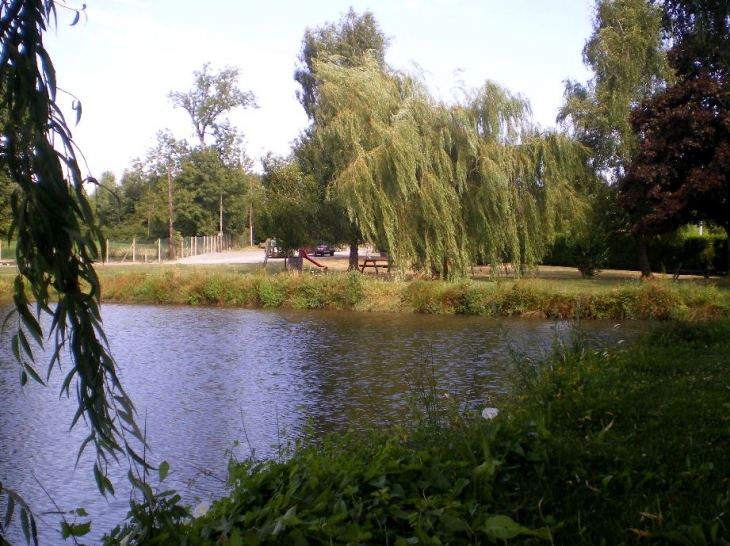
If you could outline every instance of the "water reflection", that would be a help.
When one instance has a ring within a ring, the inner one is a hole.
[[[488,392],[502,388],[502,367],[507,358],[507,339],[533,355],[547,349],[564,325],[532,320],[496,320],[492,318],[142,306],[104,305],[103,310],[106,332],[119,365],[121,381],[135,402],[153,451],[145,455],[155,464],[167,459],[172,467],[168,485],[179,490],[188,503],[221,495],[229,453],[241,459],[253,451],[260,457],[276,456],[278,445],[297,438],[310,419],[318,433],[403,419],[406,397],[423,374],[431,375],[439,386],[460,397],[484,401]],[[83,427],[67,432],[76,406],[73,390],[71,400],[58,397],[62,376],[54,373],[48,389],[32,384],[19,388],[17,365],[13,362],[6,332],[0,345],[0,473],[6,485],[21,491],[39,512],[54,510],[39,481],[63,510],[83,506],[92,514],[96,539],[123,519],[129,504],[124,468],[111,468],[118,496],[107,501],[95,493],[89,453],[74,470],[75,454],[85,434]],[[636,325],[616,331],[611,324],[591,323],[593,338],[603,344],[645,326]],[[58,542],[56,517],[50,515],[41,530],[50,543]]]

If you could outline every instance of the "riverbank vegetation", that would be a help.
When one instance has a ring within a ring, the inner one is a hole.
[[[490,277],[488,269],[478,269],[472,278],[454,282],[414,278],[399,280],[383,275],[362,274],[358,272],[332,271],[326,274],[301,274],[283,271],[281,263],[264,269],[259,265],[252,265],[102,267],[98,269],[102,301],[110,303],[182,305],[204,305],[272,309],[280,308],[348,311],[509,316],[556,319],[656,320],[693,321],[730,317],[730,288],[725,278],[703,279],[699,277],[676,280],[665,274],[650,281],[640,281],[636,272],[617,271],[584,280],[571,268],[544,267],[518,279],[506,276]],[[7,299],[11,298],[14,274],[0,272],[0,293]]]
[[[551,271],[520,279],[480,276],[456,282],[415,279],[401,281],[357,272],[334,272],[318,275],[281,272],[270,274],[254,266],[210,266],[206,267],[175,267],[103,268],[99,271],[103,301],[128,303],[238,306],[242,307],[347,310],[363,311],[541,317],[555,319],[614,319],[699,320],[730,316],[730,293],[724,280],[707,281],[698,279],[677,282],[660,278],[643,283],[635,276],[607,276],[581,280],[576,274],[560,276],[565,270]]]
[[[135,517],[108,537],[111,544],[130,531],[149,543],[228,544],[566,544],[727,544],[730,536],[730,406],[728,402],[727,357],[730,352],[730,322],[678,323],[659,329],[636,342],[607,349],[590,348],[578,334],[556,346],[540,363],[515,354],[509,393],[494,393],[493,399],[472,404],[451,400],[438,386],[426,381],[412,401],[412,423],[381,431],[361,431],[316,442],[304,437],[276,460],[230,462],[230,495],[216,502],[206,511],[198,507],[196,519],[163,517],[167,509],[138,511]],[[480,416],[486,405],[497,406],[500,415],[488,420]]]

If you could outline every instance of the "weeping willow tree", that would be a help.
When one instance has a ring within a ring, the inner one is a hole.
[[[433,99],[420,79],[407,74],[389,72],[375,62],[365,62],[359,67],[345,67],[332,58],[316,67],[321,80],[320,103],[316,113],[316,137],[320,146],[336,159],[335,176],[330,189],[338,195],[365,237],[387,247],[398,268],[411,267],[444,276],[464,276],[476,259],[485,259],[494,264],[509,259],[516,271],[539,263],[561,222],[582,215],[583,206],[579,183],[586,175],[586,149],[564,135],[540,131],[532,122],[528,101],[490,82],[465,97],[460,104],[448,105]]]

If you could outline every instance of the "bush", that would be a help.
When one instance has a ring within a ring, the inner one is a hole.
[[[675,272],[680,266],[684,269],[702,269],[711,274],[726,274],[728,269],[727,237],[724,233],[710,230],[700,237],[695,226],[687,226],[676,231],[647,239],[647,255],[653,271]],[[543,260],[543,264],[556,266],[577,267],[586,278],[599,272],[601,268],[632,270],[637,269],[636,245],[634,240],[628,233],[613,233],[607,240],[607,247],[594,242],[579,241],[564,235],[557,237],[550,251]]]

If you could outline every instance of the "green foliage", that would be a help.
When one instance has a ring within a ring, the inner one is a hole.
[[[250,460],[230,466],[232,494],[214,504],[206,515],[193,521],[185,537],[189,544],[211,544],[222,541],[244,544],[443,544],[466,544],[486,540],[524,536],[550,538],[550,531],[543,526],[533,529],[516,522],[513,515],[495,513],[496,508],[492,500],[492,488],[499,478],[496,470],[503,461],[493,459],[487,447],[488,437],[496,435],[478,422],[459,420],[461,424],[428,433],[405,431],[366,437],[350,435],[329,437],[319,445],[298,444],[286,461],[259,462]]]
[[[128,478],[133,487],[134,495],[130,501],[130,509],[125,522],[115,528],[103,538],[103,544],[110,546],[120,544],[169,544],[173,537],[179,536],[182,522],[190,519],[190,511],[180,504],[181,496],[174,490],[159,490],[169,472],[169,463],[163,461],[157,470],[159,485],[155,491],[147,482],[147,472],[142,476],[136,476],[130,469]]]
[[[25,501],[22,496],[15,491],[5,487],[0,483],[0,497],[5,497],[5,513],[0,515],[0,542],[5,531],[10,525],[17,510],[19,515],[22,533],[28,544],[32,543],[37,546],[38,544],[38,533],[36,520],[31,508]]]
[[[261,270],[212,272],[207,270],[173,268],[138,271],[105,270],[103,280],[105,298],[111,301],[134,303],[206,304],[266,308],[305,308],[504,316],[527,316],[559,319],[664,320],[700,320],[730,316],[730,292],[711,283],[656,281],[650,283],[579,280],[562,283],[554,280],[524,279],[518,281],[502,279],[492,282],[481,280],[453,282],[419,280],[406,282],[371,278],[358,272],[332,272],[316,275],[300,275],[287,272],[268,274]]]
[[[7,240],[9,235],[9,229],[12,223],[12,213],[11,204],[12,194],[19,188],[7,174],[0,169],[0,236],[4,242]]]
[[[638,141],[631,128],[629,117],[632,108],[663,85],[671,75],[661,40],[661,10],[651,2],[644,0],[596,0],[593,31],[583,50],[584,63],[595,75],[586,85],[571,81],[566,82],[565,101],[558,118],[576,137],[594,152],[593,165],[597,173],[614,178],[620,177],[638,149]]]
[[[629,114],[644,98],[660,90],[671,77],[661,35],[661,10],[651,2],[644,0],[596,0],[593,32],[583,50],[584,62],[594,75],[585,85],[571,80],[565,83],[565,100],[557,120],[577,139],[591,150],[590,164],[596,177],[608,183],[621,180],[638,150],[639,142],[631,127]],[[620,237],[628,230],[629,218],[620,205],[615,190],[593,192],[593,210],[583,230],[576,233],[569,233],[566,239],[569,261],[580,269],[584,276],[591,276],[600,269],[606,254],[606,238]],[[652,273],[643,247],[639,245],[642,275],[648,276]],[[607,196],[609,200],[609,209],[603,202]]]
[[[353,308],[365,298],[364,286],[365,282],[362,275],[357,272],[359,271],[350,271],[347,275],[343,290],[340,296],[340,301],[345,308]]]
[[[430,271],[441,277],[463,276],[476,256],[485,256],[496,264],[506,258],[518,268],[536,263],[543,255],[563,220],[582,214],[583,202],[575,184],[585,170],[584,148],[560,134],[539,132],[529,120],[529,104],[490,82],[466,98],[463,104],[452,106],[436,103],[419,80],[405,75],[386,72],[374,62],[347,69],[333,62],[320,62],[315,66],[322,81],[314,136],[335,161],[335,175],[330,189],[368,240],[376,241],[388,248],[397,265]]]
[[[584,278],[590,278],[599,273],[608,262],[611,240],[621,229],[621,221],[616,219],[615,210],[615,192],[613,188],[597,183],[592,196],[592,205],[585,215],[582,222],[574,222],[565,233],[557,238],[548,256],[544,259],[543,263],[576,267]]]
[[[730,323],[725,321],[692,325],[677,323],[657,330],[634,346],[615,351],[590,349],[579,337],[559,343],[552,354],[540,363],[522,358],[516,367],[513,409],[526,418],[537,417],[550,435],[546,443],[551,462],[546,462],[545,472],[557,489],[548,485],[543,491],[543,508],[558,507],[562,514],[562,543],[637,543],[642,540],[652,544],[724,544],[730,530],[722,524],[728,503],[727,488],[722,479],[728,468],[727,450],[730,442],[726,420],[728,405],[722,381],[716,380],[726,367]]]
[[[318,232],[315,241],[323,240],[332,243],[346,243],[351,245],[350,270],[357,267],[357,257],[354,248],[362,239],[362,232],[349,216],[345,205],[334,192],[326,191],[331,185],[339,151],[323,147],[314,136],[316,126],[322,122],[322,118],[314,116],[319,110],[322,80],[317,73],[317,63],[329,60],[345,67],[356,67],[368,61],[385,68],[385,55],[388,45],[388,40],[380,29],[373,15],[369,12],[358,15],[352,8],[335,23],[327,23],[314,29],[307,29],[303,40],[299,59],[300,63],[293,77],[301,87],[297,95],[307,115],[312,123],[294,144],[294,155],[303,173],[315,180],[321,189],[313,225]]]
[[[319,216],[322,210],[320,197],[322,192],[321,188],[312,176],[303,172],[299,164],[291,159],[286,159],[269,154],[263,161],[264,172],[262,183],[266,192],[266,201],[260,214],[259,235],[276,239],[282,249],[286,252],[310,245],[319,240],[321,234]]]
[[[318,81],[316,64],[321,61],[331,59],[341,65],[349,67],[358,66],[365,57],[373,58],[381,67],[385,65],[385,55],[389,41],[381,31],[372,13],[368,12],[359,15],[352,8],[336,23],[328,23],[316,29],[307,29],[304,36],[299,60],[301,64],[295,71],[294,78],[302,89],[296,94],[309,118],[313,120],[318,106],[320,81]]]
[[[345,274],[320,276],[308,275],[302,275],[295,279],[290,289],[291,293],[290,305],[295,308],[306,309],[353,309],[364,297],[363,285],[364,285],[363,275],[356,271],[352,271]]]
[[[267,277],[261,277],[255,287],[258,300],[263,308],[277,308],[281,306],[286,299],[286,292],[282,290],[281,283]]]
[[[709,230],[702,235],[697,234],[697,225],[690,225],[649,239],[646,245],[648,257],[656,272],[674,273],[678,268],[682,271],[692,270],[699,274],[702,269],[710,275],[719,275],[727,270],[727,238],[725,233]],[[568,235],[562,235],[557,238],[550,252],[542,262],[547,265],[578,267],[582,256],[581,252],[586,251],[589,257],[592,249],[598,252],[597,257],[601,259],[594,262],[599,267],[595,271],[596,275],[601,268],[612,269],[637,270],[637,263],[633,240],[628,233],[616,233],[609,230],[599,231],[590,230],[589,234],[596,237],[595,246],[588,245],[579,237]],[[588,243],[593,239],[589,238]]]
[[[169,97],[174,107],[184,109],[190,117],[201,148],[205,148],[205,136],[211,132],[220,132],[222,124],[219,118],[234,108],[239,107],[257,107],[254,94],[250,91],[241,91],[238,86],[239,69],[228,67],[215,74],[210,73],[210,63],[205,63],[201,71],[194,71],[194,87],[188,92],[170,92]]]

